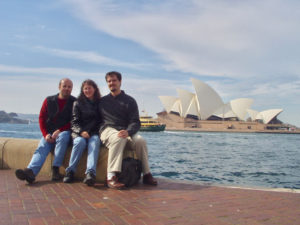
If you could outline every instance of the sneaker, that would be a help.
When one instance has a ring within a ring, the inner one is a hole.
[[[55,166],[53,166],[52,169],[52,181],[57,181],[61,179],[61,175],[59,173],[59,167]]]
[[[23,169],[25,170],[19,169],[18,168],[15,172],[17,178],[21,180],[25,180],[30,184],[34,182],[35,180],[35,176],[32,170],[27,168]]]
[[[96,182],[96,178],[94,174],[92,173],[87,173],[85,178],[83,182],[84,183],[88,185],[89,186],[94,186],[95,182]]]
[[[68,171],[63,179],[63,182],[66,183],[72,183],[74,179],[74,172],[73,171],[69,171],[69,173]]]

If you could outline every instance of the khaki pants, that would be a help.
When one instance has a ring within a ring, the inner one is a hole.
[[[125,138],[121,138],[117,136],[119,131],[110,127],[108,127],[101,133],[100,138],[103,144],[109,149],[108,154],[108,159],[107,172],[120,172],[122,166],[123,152],[126,145],[133,149],[136,153],[137,157],[142,163],[142,171],[144,175],[150,172],[148,160],[148,151],[146,142],[143,137],[137,134],[131,137]]]

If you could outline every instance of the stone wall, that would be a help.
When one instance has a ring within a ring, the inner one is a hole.
[[[33,154],[38,146],[39,140],[33,139],[4,138],[0,137],[0,169],[13,169],[26,168],[29,163],[31,159]],[[96,177],[97,181],[102,182],[105,180],[107,171],[107,164],[108,150],[105,146],[101,146],[98,160],[97,169],[97,175]],[[85,151],[78,165],[75,175],[76,178],[83,179],[85,175],[86,164],[87,156],[87,151]],[[51,169],[54,156],[52,152],[48,156],[39,174],[44,174],[49,175],[49,180],[51,173]],[[68,166],[68,164],[70,157],[72,146],[69,146],[67,150],[63,164],[60,169],[60,173],[65,174],[65,170]],[[128,156],[133,157],[135,156],[134,152],[127,145],[124,152],[124,158]]]

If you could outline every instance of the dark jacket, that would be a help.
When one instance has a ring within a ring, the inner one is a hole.
[[[98,110],[98,108],[99,100],[93,102],[89,100],[86,98],[82,99],[84,100],[78,100],[74,103],[71,123],[72,137],[73,139],[81,135],[79,134],[84,131],[88,132],[90,136],[97,134],[98,134],[101,121],[101,116]]]
[[[103,123],[101,125],[100,129],[100,133],[107,127],[111,127],[120,130],[127,130],[130,136],[136,134],[140,128],[140,123],[138,107],[135,99],[128,95],[122,90],[121,93],[115,97],[110,94],[106,95],[107,96],[102,97],[99,105],[99,109],[101,113],[103,119]]]
[[[66,104],[61,112],[59,112],[58,99],[58,95],[59,94],[47,97],[47,105],[48,117],[46,121],[46,125],[48,133],[52,133],[56,130],[62,127],[70,122],[72,117],[72,110],[73,102],[77,99],[73,96],[70,96],[67,101]]]

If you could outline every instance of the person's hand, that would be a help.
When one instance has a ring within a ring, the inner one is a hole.
[[[56,140],[56,139],[60,133],[60,130],[58,130],[54,131],[54,133],[52,135],[52,139]]]
[[[129,135],[127,130],[120,130],[118,134],[118,137],[125,138],[127,138]]]
[[[56,140],[52,138],[51,134],[47,134],[45,138],[45,140],[49,143],[54,143],[55,141]]]
[[[84,131],[83,132],[82,131],[80,135],[82,136],[82,137],[87,139],[91,137],[89,136],[88,132]]]

